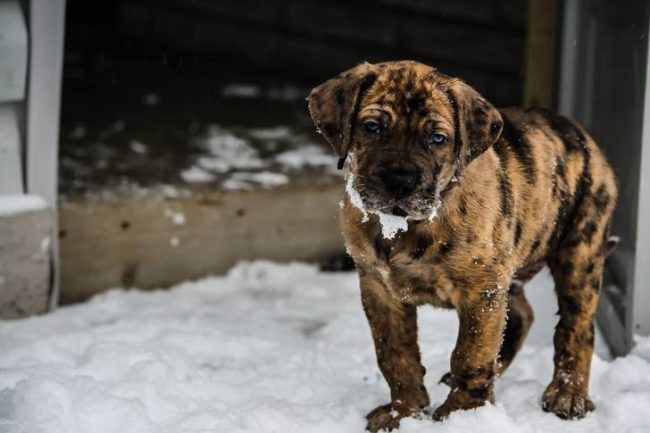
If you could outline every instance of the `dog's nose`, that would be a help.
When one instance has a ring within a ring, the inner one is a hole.
[[[380,177],[383,183],[385,189],[388,194],[398,199],[404,198],[410,195],[416,188],[420,178],[419,174],[416,170],[398,167],[383,170],[380,174]]]

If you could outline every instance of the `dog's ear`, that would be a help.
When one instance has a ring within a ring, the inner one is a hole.
[[[499,137],[503,128],[503,120],[498,110],[474,89],[459,79],[452,78],[447,81],[447,88],[455,113],[455,124],[458,156],[462,166],[466,166],[474,159],[494,144]]]
[[[331,145],[339,156],[338,168],[341,169],[350,149],[350,141],[362,93],[376,80],[375,66],[368,63],[364,63],[346,71],[316,87],[311,92],[308,98],[308,102],[310,114],[319,131]]]

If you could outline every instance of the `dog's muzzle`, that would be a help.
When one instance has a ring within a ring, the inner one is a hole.
[[[381,180],[384,190],[389,197],[399,200],[406,198],[412,194],[416,189],[420,181],[420,174],[417,170],[404,167],[387,167],[381,169],[378,174],[378,178]]]

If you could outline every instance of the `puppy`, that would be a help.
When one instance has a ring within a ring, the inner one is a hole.
[[[441,379],[452,388],[445,402],[433,412],[433,418],[440,421],[455,410],[474,408],[494,401],[494,379],[508,368],[533,322],[533,312],[523,293],[523,286],[547,263],[553,276],[558,299],[560,319],[555,332],[554,377],[542,396],[542,409],[565,419],[580,418],[595,408],[587,393],[594,340],[594,319],[607,249],[610,222],[617,198],[617,184],[614,173],[596,144],[578,124],[544,109],[495,108],[466,83],[413,60],[375,64],[361,64],[316,87],[308,97],[310,113],[319,131],[338,153],[340,167],[349,159],[347,185],[340,216],[347,249],[357,265],[364,309],[371,328],[379,367],[390,387],[391,401],[367,414],[369,431],[398,428],[400,418],[418,415],[429,403],[417,339],[416,306],[424,304],[456,309],[460,320],[457,342],[451,356],[450,372]]]

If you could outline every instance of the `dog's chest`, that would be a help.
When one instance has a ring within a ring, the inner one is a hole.
[[[430,303],[442,307],[450,308],[457,302],[457,296],[452,279],[445,263],[440,256],[431,252],[446,248],[444,242],[435,240],[430,232],[411,230],[390,240],[386,239],[379,233],[372,236],[366,244],[366,250],[363,256],[369,262],[367,267],[377,274],[384,284],[384,288],[390,296],[401,302],[416,304]]]

